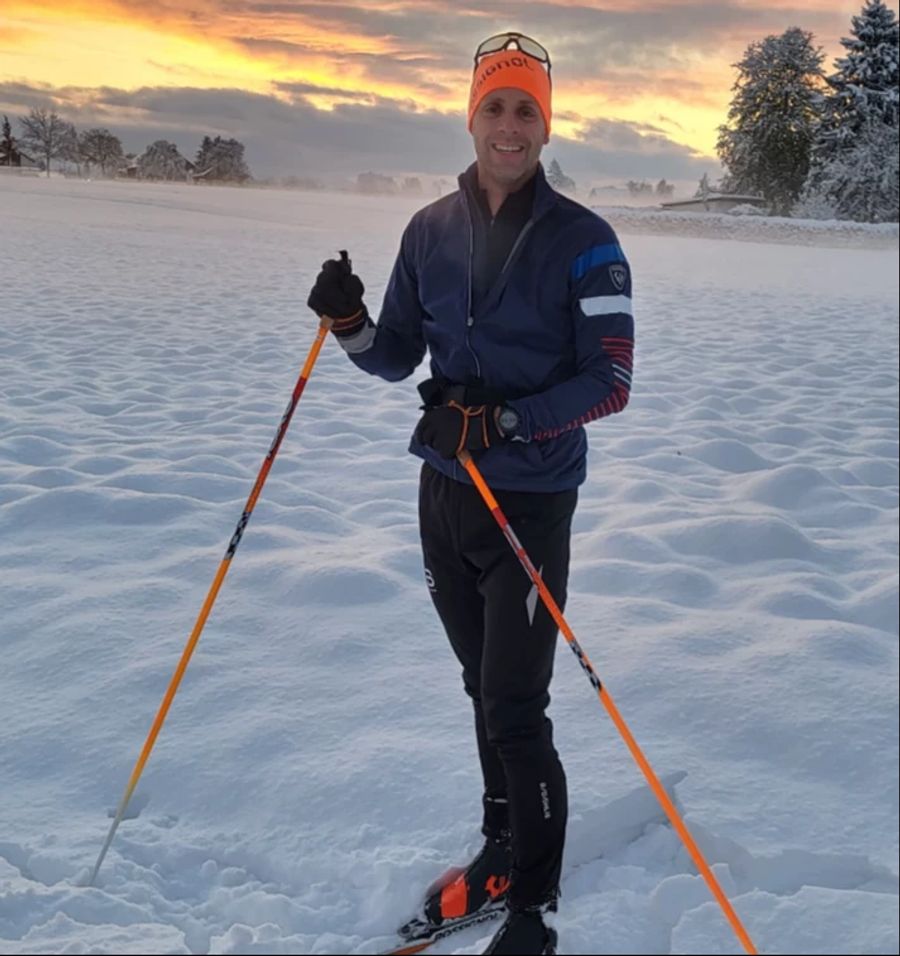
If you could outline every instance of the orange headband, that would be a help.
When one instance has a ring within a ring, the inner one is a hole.
[[[484,57],[476,66],[473,74],[468,111],[468,129],[471,130],[474,115],[479,105],[487,94],[497,89],[512,88],[522,90],[534,98],[542,114],[548,135],[550,131],[551,111],[551,85],[549,73],[540,62],[516,50],[504,50]]]

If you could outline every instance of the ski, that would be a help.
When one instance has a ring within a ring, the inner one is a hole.
[[[415,920],[405,926],[400,941],[396,947],[383,951],[383,956],[408,956],[424,952],[431,946],[440,940],[475,925],[492,920],[504,912],[503,903],[496,905],[490,905],[475,913],[455,919],[439,926],[434,926],[420,920]]]

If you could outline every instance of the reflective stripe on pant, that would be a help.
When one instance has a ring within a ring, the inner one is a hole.
[[[567,816],[566,779],[553,743],[551,722],[545,717],[558,630],[506,539],[474,487],[449,479],[425,464],[420,480],[420,526],[427,581],[437,610],[462,668],[465,689],[474,702],[479,754],[484,778],[485,809],[484,833],[496,837],[507,827],[512,830],[514,867],[510,901],[513,906],[528,906],[557,895]],[[554,493],[505,492],[493,489],[501,507],[561,609],[565,603],[571,522],[577,500],[577,490]]]

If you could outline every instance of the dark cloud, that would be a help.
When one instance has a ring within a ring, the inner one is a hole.
[[[314,52],[318,52],[315,48],[309,45],[273,38],[268,38],[233,36],[228,36],[228,40],[237,46],[243,48],[247,53],[257,56],[277,56],[300,60],[301,58]]]
[[[406,112],[416,113],[426,111],[413,99],[400,99],[387,97],[372,93],[350,90],[338,87],[326,87],[304,82],[286,82],[273,84],[278,91],[290,97],[292,101],[313,104],[313,97],[325,97],[332,100],[357,102],[369,106],[381,106],[392,109],[400,109]]]
[[[427,53],[438,63],[441,59],[441,51],[453,51],[458,59],[457,42],[468,37],[477,23],[484,20],[484,11],[464,10],[465,5],[435,4],[424,2],[391,3],[380,6],[375,2],[364,5],[337,2],[319,3],[298,1],[290,4],[242,4],[251,20],[264,17],[275,19],[294,18],[314,24],[320,29],[334,36],[337,42],[342,37],[365,37],[387,41],[395,54]],[[315,44],[321,50],[321,40]]]
[[[0,107],[7,112],[19,111],[26,112],[31,108],[46,106],[55,102],[52,89],[48,87],[37,87],[24,83],[9,82],[0,85]]]
[[[417,94],[443,97],[452,96],[457,90],[436,80],[435,74],[446,74],[446,65],[436,57],[427,55],[387,55],[379,53],[351,52],[334,53],[335,68],[360,66],[367,80],[376,84],[385,83],[408,86]],[[315,44],[303,44],[290,41],[249,37],[232,37],[230,42],[254,56],[277,57],[301,69],[311,56],[328,56],[328,51]],[[461,66],[458,54],[455,63],[451,63],[449,67],[457,69]],[[465,83],[467,74],[461,73],[459,78],[460,86]]]
[[[683,131],[684,128],[682,124],[677,121],[673,118],[665,115],[660,114],[658,117],[658,120],[663,123],[670,127],[673,127]]]
[[[0,85],[0,111],[21,117],[31,106],[50,106],[80,129],[104,125],[121,138],[127,151],[138,153],[160,137],[175,142],[184,155],[193,155],[203,135],[234,137],[245,143],[247,159],[256,177],[296,174],[322,178],[351,177],[364,170],[391,174],[412,173],[451,176],[472,162],[473,151],[463,114],[445,114],[381,97],[372,105],[352,102],[339,104],[331,111],[317,110],[301,96],[289,103],[272,96],[234,90],[147,88],[139,90],[60,88],[11,83]],[[639,178],[698,179],[704,171],[715,171],[718,165],[673,142],[654,126],[594,119],[578,141],[554,135],[544,155],[558,158],[564,169],[576,179],[594,181],[605,178]],[[296,84],[298,94],[318,92],[322,89],[307,84]]]
[[[278,92],[289,95],[293,98],[305,98],[311,95],[318,96],[328,96],[370,103],[376,99],[374,94],[337,87],[327,87],[305,82],[277,82],[272,84]]]
[[[587,124],[582,136],[577,139],[553,138],[547,149],[548,153],[556,156],[565,170],[573,175],[590,178],[606,177],[687,180],[699,179],[704,172],[720,175],[718,163],[700,155],[693,150],[670,140],[663,131],[648,124],[598,119]]]

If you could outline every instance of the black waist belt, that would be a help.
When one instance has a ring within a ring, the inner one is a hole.
[[[464,406],[473,406],[499,404],[511,396],[501,394],[481,384],[456,384],[443,379],[433,378],[424,381],[418,385],[418,390],[426,408],[447,404],[452,401]]]

